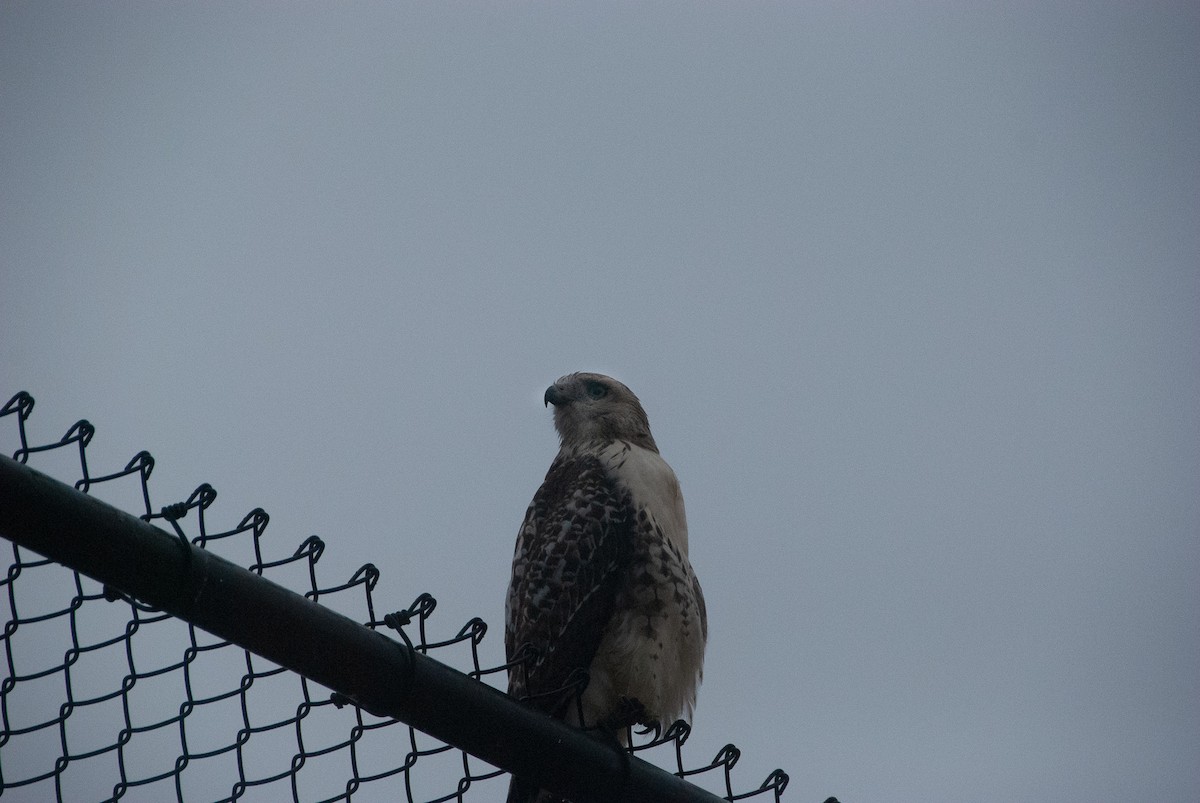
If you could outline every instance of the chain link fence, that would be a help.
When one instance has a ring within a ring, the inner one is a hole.
[[[7,607],[0,664],[0,793],[20,800],[237,801],[503,800],[509,773],[393,717],[378,714],[286,667],[304,665],[303,656],[274,655],[277,663],[92,578],[12,542],[10,563],[0,586]],[[127,511],[187,544],[223,556],[251,573],[342,614],[480,682],[503,688],[508,666],[482,666],[479,647],[489,628],[481,618],[472,619],[447,638],[431,638],[435,598],[422,593],[406,608],[380,615],[373,595],[380,571],[368,563],[343,582],[330,582],[317,571],[326,543],[312,535],[287,554],[267,554],[262,540],[270,518],[261,508],[250,511],[232,526],[214,523],[216,490],[202,484],[184,501],[155,508],[148,483],[156,463],[148,452],[139,452],[120,470],[96,475],[87,459],[94,428],[82,419],[56,441],[39,442],[26,431],[35,400],[21,391],[0,410],[0,433],[17,447],[12,459],[73,481],[75,492],[120,501]],[[710,761],[693,764],[683,755],[690,728],[679,722],[664,731],[633,735],[630,752],[729,800],[779,800],[789,776],[777,769],[756,787],[735,791],[732,771],[740,752],[729,744]],[[0,485],[0,507],[21,504],[10,487]],[[462,701],[451,697],[433,702],[450,711]],[[111,549],[112,544],[90,543],[80,551]]]

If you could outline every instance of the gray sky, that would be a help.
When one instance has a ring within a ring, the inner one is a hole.
[[[745,751],[735,775],[751,787],[778,765],[792,774],[787,801],[1200,799],[1200,360],[1200,9],[1188,3],[816,4],[332,4],[276,5],[5,2],[0,12],[0,396],[26,389],[37,398],[34,433],[52,440],[83,416],[99,427],[93,454],[109,470],[146,448],[159,460],[151,485],[162,504],[210,481],[229,527],[256,505],[272,514],[269,541],[282,556],[313,532],[330,543],[320,568],[330,582],[373,560],[384,572],[377,596],[400,608],[424,590],[441,600],[435,620],[448,634],[477,614],[493,625],[484,654],[500,662],[502,606],[517,525],[557,446],[541,391],[560,374],[583,369],[611,372],[638,392],[687,496],[692,558],[709,602],[711,639],[689,755],[699,764],[731,740]]]

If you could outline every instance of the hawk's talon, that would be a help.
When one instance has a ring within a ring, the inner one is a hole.
[[[642,702],[636,698],[621,696],[614,711],[604,720],[603,725],[606,729],[616,730],[637,725],[643,725],[652,730],[659,727],[658,720],[650,717]],[[639,731],[643,733],[649,731]]]

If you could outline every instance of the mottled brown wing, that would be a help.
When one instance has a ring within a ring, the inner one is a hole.
[[[528,509],[518,537],[507,603],[505,643],[510,662],[526,643],[534,649],[534,657],[525,666],[510,670],[509,693],[519,698],[530,697],[533,704],[560,717],[572,696],[557,694],[575,670],[589,667],[612,612],[618,587],[622,583],[632,551],[635,520],[629,494],[615,488],[598,459],[584,455],[555,461]]]

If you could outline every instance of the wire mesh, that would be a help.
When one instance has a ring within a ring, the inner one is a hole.
[[[0,685],[0,792],[24,799],[90,800],[339,801],[395,800],[402,788],[408,801],[502,800],[508,774],[397,720],[374,716],[308,679],[12,543],[10,564],[1,583],[7,606]],[[507,666],[482,666],[479,647],[489,628],[481,618],[471,619],[448,638],[432,639],[430,620],[438,602],[425,592],[404,609],[377,616],[373,593],[381,574],[373,564],[363,565],[345,582],[326,584],[317,568],[327,545],[310,535],[288,555],[265,557],[263,539],[270,518],[256,507],[228,529],[210,526],[209,515],[218,493],[202,483],[186,500],[154,509],[149,486],[155,463],[149,452],[138,452],[120,471],[94,476],[87,460],[94,427],[81,419],[57,441],[31,444],[26,428],[35,400],[21,391],[0,410],[0,421],[15,430],[16,462],[37,461],[44,472],[66,475],[83,494],[105,490],[132,502],[135,514],[204,549],[216,550],[261,576],[358,620],[371,629],[388,631],[420,653],[437,657],[473,677],[502,687]],[[680,721],[660,732],[631,735],[631,751],[730,800],[779,799],[789,780],[782,770],[773,771],[757,788],[735,792],[732,770],[741,753],[729,744],[708,763],[687,767],[683,748],[691,729]]]

